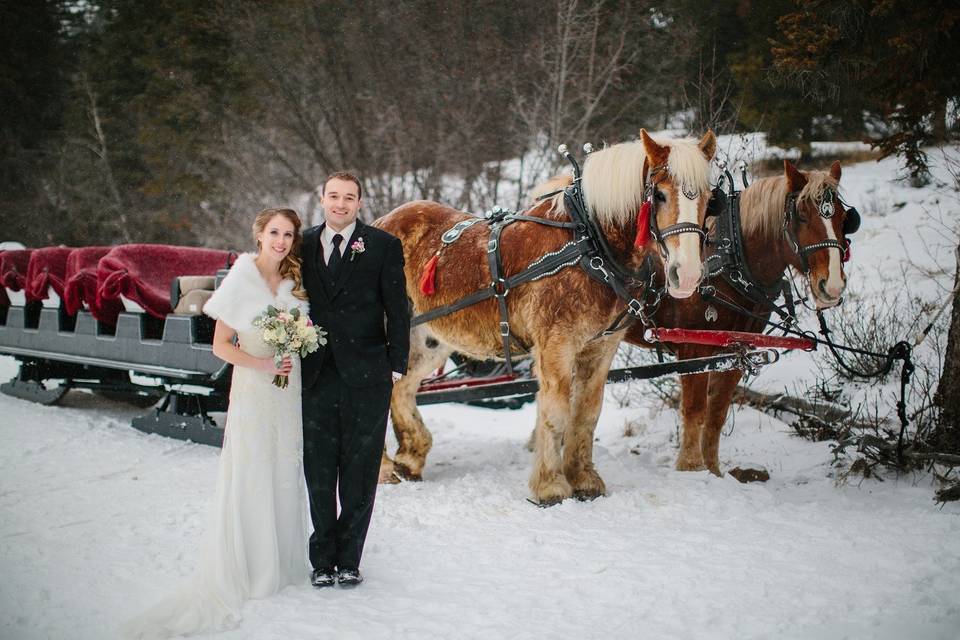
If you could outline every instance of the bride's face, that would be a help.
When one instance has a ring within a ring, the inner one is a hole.
[[[256,236],[260,244],[261,252],[279,262],[289,254],[293,244],[295,231],[294,226],[288,219],[281,215],[276,215],[266,223],[262,232]]]

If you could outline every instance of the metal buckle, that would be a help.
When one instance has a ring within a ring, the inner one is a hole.
[[[499,323],[500,337],[508,337],[510,334],[509,323],[502,321]]]
[[[628,313],[629,313],[636,318],[641,318],[643,314],[643,304],[636,299],[632,299],[628,302],[627,307]]]
[[[496,237],[492,237],[488,240],[487,247],[487,252],[492,253],[496,251],[498,245]]]
[[[598,256],[595,256],[590,259],[589,263],[591,268],[597,271],[600,271],[603,275],[604,281],[609,281],[609,272],[604,268],[603,263],[604,265],[603,259]]]

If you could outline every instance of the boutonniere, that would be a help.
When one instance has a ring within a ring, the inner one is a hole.
[[[360,237],[350,245],[351,254],[350,258],[351,262],[357,254],[362,254],[365,250],[364,238]]]

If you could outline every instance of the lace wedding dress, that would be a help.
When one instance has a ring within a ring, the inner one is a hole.
[[[272,384],[273,374],[238,366],[234,367],[222,450],[209,525],[201,549],[200,565],[192,580],[152,608],[124,625],[121,631],[125,638],[161,638],[235,627],[240,621],[243,600],[270,596],[287,585],[305,581],[308,575],[306,556],[308,532],[302,447],[301,376],[299,359],[295,357],[287,388],[281,389]],[[274,353],[249,322],[269,305],[306,308],[306,303],[291,296],[293,281],[283,280],[275,297],[255,266],[252,254],[241,255],[203,311],[237,329],[241,350],[257,357],[269,357]]]

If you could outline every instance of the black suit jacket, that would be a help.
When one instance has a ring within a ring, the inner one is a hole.
[[[323,260],[320,237],[324,224],[306,230],[303,239],[303,285],[309,296],[310,315],[314,323],[327,332],[327,345],[302,360],[303,388],[313,387],[321,369],[332,358],[343,381],[352,388],[391,382],[391,371],[406,373],[409,348],[410,318],[404,272],[404,260],[401,242],[395,236],[357,220],[355,231],[347,242],[335,281]],[[351,247],[360,237],[364,240],[365,252],[352,254]]]

